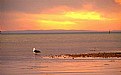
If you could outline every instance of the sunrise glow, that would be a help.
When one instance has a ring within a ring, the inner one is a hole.
[[[108,0],[109,3],[105,4],[103,0],[102,1],[94,0],[94,2],[83,0],[76,0],[78,1],[70,0],[69,2],[63,1],[65,0],[60,0],[48,2],[43,0],[44,4],[44,5],[41,3],[35,1],[36,4],[32,3],[34,2],[30,0],[29,3],[21,1],[21,2],[14,1],[9,3],[8,6],[6,4],[5,10],[0,12],[2,15],[2,19],[1,24],[2,28],[0,29],[5,31],[8,30],[54,30],[52,29],[57,30],[59,29],[66,30],[104,30],[104,31],[109,30],[121,30],[121,0]],[[13,6],[13,3],[17,3],[16,6]],[[76,3],[78,4],[73,4]],[[95,5],[94,3],[95,1]],[[111,5],[108,5],[109,4]],[[39,6],[36,6],[37,5]]]
[[[103,20],[105,19],[101,17],[100,14],[93,12],[67,12],[69,13],[65,14],[66,16],[74,19],[87,20]]]

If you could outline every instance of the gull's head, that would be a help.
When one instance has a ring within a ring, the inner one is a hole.
[[[33,48],[33,52],[35,49],[36,48]]]

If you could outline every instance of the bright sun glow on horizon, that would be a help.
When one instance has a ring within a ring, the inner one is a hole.
[[[69,13],[65,14],[65,16],[75,19],[86,20],[105,20],[105,18],[103,18],[100,16],[101,15],[95,12],[67,12]]]
[[[76,23],[69,21],[60,21],[46,20],[38,20],[37,23],[38,21],[38,26],[40,26],[44,29],[45,27],[45,31],[47,29],[57,29],[55,30],[59,29],[68,30],[69,28],[69,30],[73,28],[73,25]],[[43,26],[44,27],[41,26],[42,24]]]
[[[40,14],[33,16],[37,19],[35,21],[38,25],[38,27],[43,29],[45,30],[54,29],[58,30],[56,29],[71,30],[81,30],[79,29],[84,30],[84,29],[88,30],[89,28],[89,30],[93,29],[100,30],[101,26],[103,29],[101,30],[106,30],[102,27],[104,27],[103,24],[107,24],[106,25],[108,24],[105,22],[110,22],[114,20],[115,20],[115,19],[104,17],[100,13],[96,12],[91,12],[87,11],[89,12],[86,12],[82,11],[84,12],[78,11],[67,11],[69,12],[64,12],[63,14],[63,12],[60,14],[61,13],[57,14],[59,13],[54,14],[50,13],[52,14]],[[108,31],[110,28],[111,27],[107,27]],[[97,28],[97,24],[99,25]],[[94,26],[91,26],[92,25]]]

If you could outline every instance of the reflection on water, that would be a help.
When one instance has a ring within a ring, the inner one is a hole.
[[[5,34],[7,35],[0,35],[1,39],[0,38],[1,44],[1,51],[0,55],[9,56],[7,55],[11,56],[15,55],[16,56],[22,56],[20,55],[26,56],[30,56],[33,48],[34,48],[38,49],[42,51],[41,55],[60,54],[66,54],[81,53],[98,52],[112,52],[121,51],[121,34],[89,34],[18,34],[10,35]]]
[[[49,58],[51,57],[46,58],[46,56],[56,55],[63,54],[72,54],[81,53],[100,52],[116,52],[121,51],[121,34],[76,34],[19,34],[9,35],[5,34],[7,35],[0,35],[0,75],[121,75],[121,67],[120,62],[121,64],[121,59],[113,58],[86,58],[82,59],[82,58],[77,59],[72,59],[66,58],[62,59],[54,58]],[[41,50],[42,53],[38,55],[34,55],[32,52],[32,48],[34,47],[40,50]]]
[[[121,64],[120,66],[121,60],[119,59],[103,59],[105,58],[101,59],[58,59],[52,58],[54,59],[48,58],[49,59],[43,58],[39,57],[41,56],[36,56],[32,55],[34,56],[30,58],[27,57],[23,59],[18,60],[14,61],[16,60],[10,61],[12,60],[2,61],[0,63],[1,75],[81,75],[79,74],[88,75],[121,75]]]

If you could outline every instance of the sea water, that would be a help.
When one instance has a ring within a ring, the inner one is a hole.
[[[121,52],[121,34],[119,33],[105,34],[107,33],[81,33],[79,34],[1,34],[0,37],[0,75],[81,75],[79,74],[88,75],[121,75],[121,65],[120,67],[121,60],[119,59],[114,58],[106,59],[105,58],[101,59],[96,59],[98,58],[92,59],[53,59],[47,59],[43,58],[43,57],[51,55],[70,54],[86,53],[90,53],[107,52]],[[33,48],[35,48],[41,51],[42,52],[38,55],[33,54],[32,49]]]

